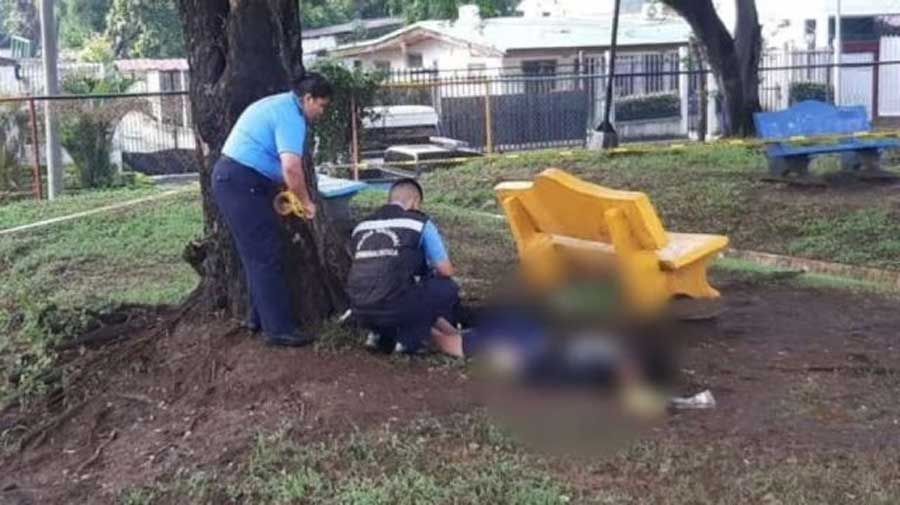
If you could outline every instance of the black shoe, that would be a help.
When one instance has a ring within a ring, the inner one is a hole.
[[[301,347],[313,343],[315,339],[312,337],[303,335],[298,332],[296,332],[289,334],[265,335],[265,341],[267,345],[275,346],[294,347]]]

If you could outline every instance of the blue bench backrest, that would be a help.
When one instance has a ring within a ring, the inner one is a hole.
[[[765,139],[782,139],[797,136],[836,135],[870,131],[871,127],[866,110],[864,106],[854,106],[836,107],[816,100],[807,100],[799,103],[783,111],[754,113],[754,120],[758,136]]]

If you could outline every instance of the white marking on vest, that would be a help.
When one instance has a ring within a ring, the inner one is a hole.
[[[397,218],[395,219],[391,219],[364,221],[355,228],[353,232],[354,235],[359,232],[369,230],[391,228],[402,228],[411,230],[417,232],[421,232],[424,226],[423,222],[412,219],[402,218]]]
[[[389,257],[398,256],[399,252],[395,249],[379,249],[381,250],[365,251],[357,251],[355,255],[355,259],[366,259],[384,257]]]

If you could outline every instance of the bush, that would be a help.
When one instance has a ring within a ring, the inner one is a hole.
[[[114,107],[105,107],[107,100],[99,98],[86,98],[80,101],[76,110],[60,115],[61,143],[72,158],[76,167],[79,183],[82,188],[91,188],[109,186],[115,182],[116,168],[110,160],[112,149],[112,138],[121,113]],[[104,78],[82,75],[72,75],[62,82],[62,88],[66,93],[79,95],[113,94],[126,92],[133,81],[116,74]]]
[[[660,118],[679,117],[681,112],[680,96],[669,93],[657,93],[651,94],[621,98],[615,101],[615,117],[617,121],[625,121],[644,120]]]
[[[28,184],[28,168],[23,165],[22,161],[24,157],[26,129],[28,122],[26,116],[15,103],[0,105],[0,192],[13,192],[22,191]]]
[[[315,129],[320,142],[316,162],[344,162],[350,153],[352,137],[351,120],[351,106],[354,102],[351,98],[355,98],[357,129],[360,139],[363,133],[362,120],[367,113],[365,109],[373,103],[377,91],[385,77],[384,73],[368,73],[358,69],[350,70],[337,61],[326,60],[316,64],[311,70],[322,74],[334,86],[335,94],[325,116],[317,124]]]
[[[807,100],[816,100],[828,103],[834,103],[834,96],[833,87],[829,84],[813,82],[796,82],[791,84],[789,89],[790,105]]]

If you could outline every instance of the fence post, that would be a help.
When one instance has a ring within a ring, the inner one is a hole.
[[[357,119],[357,110],[355,96],[351,95],[351,143],[352,141],[351,150],[352,161],[353,179],[355,180],[359,180],[359,152]]]
[[[721,131],[719,123],[719,116],[717,112],[717,107],[719,90],[717,81],[714,72],[711,71],[706,74],[707,83],[708,97],[709,97],[706,111],[707,117],[707,138],[720,135]]]
[[[690,126],[689,115],[690,84],[691,68],[690,53],[688,47],[680,47],[678,50],[678,72],[678,81],[680,101],[681,117],[681,130],[683,135],[688,136]]]
[[[37,200],[41,200],[43,195],[40,165],[40,158],[39,135],[38,131],[36,107],[34,98],[29,98],[29,107],[33,154],[34,158],[33,163],[33,191]]]
[[[485,121],[486,151],[489,155],[493,153],[493,134],[492,129],[493,125],[491,101],[491,96],[490,81],[486,80],[484,81],[485,87],[484,101],[485,107]]]

